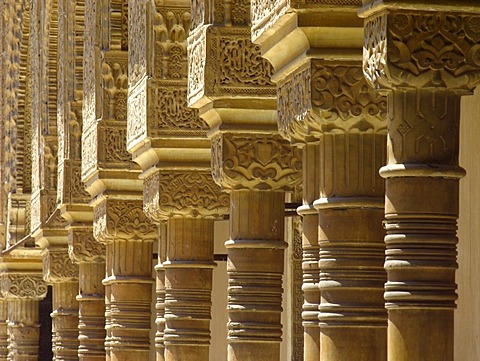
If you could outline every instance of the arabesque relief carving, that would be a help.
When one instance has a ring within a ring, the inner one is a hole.
[[[368,19],[365,25],[364,68],[365,77],[372,86],[419,88],[447,88],[468,91],[479,82],[480,56],[480,16],[449,13],[429,13],[401,11],[399,10],[377,15]]]
[[[94,238],[100,241],[105,242],[136,240],[141,241],[155,241],[158,237],[158,232],[152,223],[147,217],[143,211],[143,202],[140,200],[124,200],[104,199],[94,208]]]
[[[69,232],[68,239],[68,253],[71,259],[78,263],[83,262],[100,263],[105,262],[105,251],[106,253],[105,245],[95,240],[93,234],[93,229],[89,228],[84,230],[74,229]]]
[[[41,299],[45,297],[48,289],[46,284],[41,275],[25,274],[13,274],[7,273],[0,276],[1,282],[1,287],[2,295],[7,298],[26,298]]]
[[[163,221],[159,217],[161,214],[165,219],[172,216],[179,215],[190,217],[209,217],[218,218],[219,216],[228,212],[229,202],[229,195],[221,191],[218,185],[214,183],[209,171],[194,170],[182,171],[160,170],[145,179],[144,192],[144,208],[147,215],[158,222]]]
[[[50,283],[59,282],[66,282],[78,279],[78,267],[73,262],[70,258],[64,247],[56,249],[50,247],[45,253],[42,259],[43,261],[43,267],[44,277],[45,281]]]
[[[271,189],[290,189],[301,181],[301,155],[299,149],[292,149],[289,144],[279,136],[266,137],[260,134],[253,135],[229,133],[215,135],[212,140],[212,174],[217,183],[230,189],[260,189],[264,190]]]

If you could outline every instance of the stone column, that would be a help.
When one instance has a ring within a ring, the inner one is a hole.
[[[476,13],[456,12],[465,2],[448,5],[438,2],[428,3],[428,9],[421,4],[395,7],[379,2],[365,1],[360,15],[366,18],[365,29],[364,73],[368,81],[377,88],[388,89],[388,161],[380,172],[386,181],[385,226],[387,233],[385,241],[387,247],[385,266],[388,278],[385,288],[385,297],[388,314],[388,361],[450,361],[454,359],[453,344],[455,301],[457,297],[455,283],[458,205],[458,182],[465,173],[458,163],[460,104],[461,95],[470,93],[480,79],[480,63],[478,59],[478,42],[480,38],[478,8],[469,3],[468,10]]]
[[[9,273],[2,273],[1,279],[2,283],[2,294],[7,298],[8,308],[8,355],[7,359],[13,361],[38,361],[39,339],[40,326],[39,321],[39,301],[44,298],[47,292],[47,287],[42,278],[41,274],[17,273]]]
[[[153,243],[158,237],[158,231],[150,222],[143,211],[143,204],[142,200],[103,199],[95,208],[94,235],[96,239],[106,244],[106,258],[107,276],[103,282],[106,288],[106,294],[109,298],[106,324],[107,332],[106,346],[112,360],[144,360],[149,358],[150,348],[150,327],[152,288],[154,282],[152,278],[152,263]]]
[[[214,182],[208,169],[203,170],[159,170],[149,176],[145,181],[144,202],[147,213],[152,219],[166,219],[166,231],[165,250],[159,249],[159,255],[163,259],[162,266],[164,274],[164,309],[165,327],[163,336],[165,352],[164,357],[166,361],[185,360],[191,359],[209,361],[212,272],[215,266],[213,249],[214,231],[214,219],[227,212],[230,196],[221,193],[220,189]]]
[[[282,309],[282,282],[284,262],[284,249],[288,246],[284,239],[285,195],[284,190],[297,183],[301,166],[299,153],[294,151],[278,136],[269,136],[235,133],[219,133],[213,139],[212,146],[214,179],[230,190],[230,239],[225,244],[228,250],[228,258],[227,271],[229,276],[228,297],[228,360],[279,360],[282,335],[281,315]]]
[[[149,359],[150,351],[150,326],[152,291],[152,263],[153,243],[158,237],[157,227],[147,219],[143,211],[143,182],[139,178],[141,169],[132,160],[127,150],[127,103],[129,80],[129,34],[128,21],[130,17],[127,1],[112,1],[105,3],[92,0],[86,0],[85,5],[85,41],[83,63],[84,72],[83,85],[84,94],[83,105],[82,162],[82,179],[91,197],[94,210],[94,236],[96,240],[106,245],[106,276],[104,280],[106,300],[106,337],[105,346],[108,360],[116,361],[127,360],[137,361]]]
[[[79,359],[83,361],[88,361],[105,360],[106,356],[105,348],[104,344],[106,335],[105,330],[105,288],[102,283],[105,276],[105,246],[94,240],[92,227],[76,226],[71,226],[69,230],[69,256],[78,264],[79,270],[79,286],[77,298],[79,308],[78,317],[78,337],[79,341],[78,352]]]
[[[52,284],[53,295],[52,300],[52,349],[55,360],[78,360],[78,303],[76,299],[78,292],[78,268],[69,257],[66,248],[54,249],[49,247],[43,257],[43,269],[45,282]]]
[[[304,361],[318,361],[320,356],[319,352],[320,332],[318,316],[318,309],[320,302],[320,292],[318,283],[320,275],[319,270],[318,218],[318,212],[313,206],[313,202],[318,198],[319,188],[318,182],[320,178],[318,173],[319,169],[318,164],[319,146],[314,143],[306,143],[302,150],[303,162],[303,175],[302,179],[303,183],[302,187],[303,191],[303,205],[299,207],[297,211],[302,217],[302,238],[303,260],[302,264],[303,276],[303,282],[302,287],[304,298],[303,310],[302,314],[304,333]]]
[[[269,2],[253,1],[252,31],[254,42],[260,45],[264,57],[271,61],[275,71],[272,76],[277,85],[279,117],[279,127],[282,134],[296,143],[318,144],[316,164],[308,166],[314,161],[308,154],[309,149],[304,147],[304,156],[308,157],[305,177],[311,177],[306,182],[318,188],[317,198],[312,204],[318,211],[319,285],[321,295],[319,309],[320,338],[317,344],[306,341],[305,346],[305,360],[384,360],[386,356],[386,316],[383,300],[383,285],[385,281],[383,233],[381,222],[383,210],[384,184],[377,172],[385,158],[384,148],[386,128],[386,99],[369,90],[361,71],[361,43],[362,23],[355,13],[360,1],[347,2],[333,6],[322,3],[313,5],[300,3],[297,10],[282,1]],[[317,174],[311,172],[316,167]],[[305,317],[312,315],[306,312]]]
[[[251,42],[250,21],[251,10],[250,3],[235,7],[228,1],[217,1],[211,10],[202,0],[194,3],[192,25],[188,40],[189,82],[188,95],[189,105],[199,109],[200,116],[209,124],[212,143],[212,170],[215,181],[231,193],[230,218],[230,240],[226,242],[229,258],[227,267],[229,275],[228,304],[229,319],[228,348],[228,360],[278,360],[280,356],[280,344],[282,335],[281,314],[282,283],[285,243],[284,236],[285,191],[291,190],[300,180],[301,154],[291,149],[287,142],[277,135],[275,89],[270,79],[273,69],[267,61],[261,58],[260,49]]]
[[[207,136],[208,126],[198,115],[198,111],[187,108],[187,44],[186,37],[190,28],[190,2],[186,0],[171,2],[155,2],[140,0],[129,4],[129,32],[134,35],[129,37],[129,50],[128,135],[127,148],[135,162],[141,166],[144,183],[144,205],[147,215],[157,224],[164,223],[166,228],[159,247],[159,263],[156,267],[157,273],[157,332],[156,337],[157,361],[190,360],[209,360],[211,298],[213,259],[213,221],[228,210],[228,195],[221,195],[219,187],[213,183],[210,173],[210,142]]]

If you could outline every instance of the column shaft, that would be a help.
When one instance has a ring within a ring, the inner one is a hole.
[[[459,180],[465,172],[458,165],[458,136],[460,96],[452,92],[437,90],[394,90],[389,103],[391,117],[389,128],[389,154],[388,165],[380,172],[386,179],[386,194],[385,225],[387,232],[385,242],[387,246],[385,267],[389,276],[385,288],[385,296],[389,319],[388,336],[388,361],[453,361],[454,313],[456,295],[455,272],[457,266],[456,257]]]
[[[165,271],[165,357],[166,361],[186,360],[209,361],[211,305],[212,277],[214,264],[213,259],[214,219],[173,217],[168,220],[167,230],[168,234],[167,253],[167,259],[163,264]]]
[[[318,145],[312,144],[308,144],[303,147],[303,205],[298,209],[298,213],[302,216],[302,230],[303,228],[302,240],[303,262],[302,261],[303,279],[302,287],[304,298],[303,310],[302,314],[304,333],[304,361],[318,361],[320,356],[320,332],[318,316],[318,310],[320,302],[319,277],[319,256],[318,233],[318,212],[313,207],[313,202],[317,199],[319,190],[318,185]]]
[[[314,203],[319,212],[320,280],[321,301],[319,317],[321,334],[320,339],[321,360],[338,361],[354,360],[359,361],[386,360],[386,312],[384,308],[383,291],[386,276],[383,268],[385,247],[383,242],[384,232],[382,225],[384,182],[379,178],[377,170],[384,160],[385,134],[356,134],[324,134],[320,139],[320,167],[321,171],[320,192],[321,197]]]
[[[8,299],[8,335],[9,339],[8,356],[8,361],[37,361],[39,349],[39,332],[40,328],[39,319],[39,301],[32,299]]]
[[[110,357],[112,361],[123,360],[148,360],[150,351],[150,326],[152,290],[152,264],[153,242],[147,241],[122,240],[108,242],[107,250],[106,267],[113,272],[108,278],[103,281],[106,287],[106,293],[109,297],[107,313],[110,319],[106,323],[107,334],[106,345],[110,350]]]
[[[79,304],[79,321],[78,325],[79,335],[79,344],[78,353],[80,360],[85,361],[105,360],[105,348],[104,344],[105,340],[105,291],[102,282],[105,275],[105,263],[97,262],[99,263],[79,263],[79,295],[76,297]]]
[[[230,223],[230,240],[226,242],[228,253],[227,271],[229,276],[228,295],[228,311],[229,315],[228,332],[228,361],[264,361],[280,360],[280,345],[282,333],[281,317],[282,307],[282,279],[284,267],[284,250],[287,246],[284,240],[284,192],[268,191],[234,190],[231,194]]]
[[[79,287],[78,282],[59,282],[53,284],[53,294],[52,305],[53,311],[51,315],[52,319],[52,348],[55,360],[78,360],[78,302],[76,299]]]

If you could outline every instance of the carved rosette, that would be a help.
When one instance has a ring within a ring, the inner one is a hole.
[[[291,147],[288,143],[278,135],[245,134],[239,133],[225,133],[215,135],[212,140],[212,173],[215,180],[218,184],[229,189],[286,190],[290,190],[301,182],[302,157],[300,151]]]
[[[93,228],[81,229],[73,228],[69,230],[68,253],[72,260],[77,263],[101,263],[105,262],[105,251],[106,253],[105,245],[95,240],[93,234]]]
[[[78,267],[73,262],[70,258],[68,254],[66,249],[62,247],[57,249],[53,248],[48,248],[45,252],[42,259],[43,263],[43,276],[45,281],[49,283],[64,282],[74,281],[74,280],[78,279]]]
[[[373,87],[396,88],[442,88],[455,89],[459,91],[470,91],[480,80],[480,15],[475,15],[446,12],[427,12],[400,10],[392,10],[368,16],[366,21],[364,43],[364,71],[366,79]]]
[[[177,216],[211,218],[217,218],[224,214],[228,213],[229,203],[229,195],[221,191],[220,187],[214,182],[209,171],[194,170],[187,171],[158,170],[144,180],[144,207],[146,215],[158,223],[170,217]]]
[[[25,298],[37,300],[43,299],[46,295],[48,290],[47,285],[43,279],[41,274],[17,273],[19,274],[8,273],[4,273],[0,275],[1,283],[1,292],[4,298]]]
[[[157,228],[148,218],[143,210],[143,200],[113,199],[104,199],[94,208],[94,236],[97,241],[105,243],[116,241],[147,241],[154,242],[158,237],[158,232]]]

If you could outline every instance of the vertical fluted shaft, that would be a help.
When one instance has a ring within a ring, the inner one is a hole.
[[[319,212],[320,282],[321,301],[319,309],[321,360],[338,361],[354,360],[359,361],[386,360],[386,312],[384,308],[383,289],[386,277],[383,267],[385,247],[383,241],[384,233],[382,225],[384,184],[376,172],[384,160],[385,134],[358,134],[324,135],[320,138],[320,198],[314,203]]]
[[[85,361],[105,360],[106,355],[104,343],[105,341],[105,290],[102,281],[105,276],[105,263],[97,262],[99,263],[79,263],[79,295],[76,297],[79,305],[79,320],[78,327],[79,333],[78,337],[79,341],[78,354],[80,360]]]
[[[7,325],[8,313],[8,303],[6,299],[0,299],[0,361],[3,361],[7,360],[8,350],[8,329]]]
[[[249,360],[264,361],[280,360],[280,345],[282,333],[281,317],[282,307],[282,279],[284,267],[284,250],[287,245],[284,241],[284,193],[279,191],[262,191],[240,190],[231,192],[230,225],[230,239],[226,243],[228,254],[227,270],[229,279],[228,284],[228,312],[229,316],[228,331],[228,361]]]
[[[167,259],[163,264],[165,271],[165,329],[164,333],[165,347],[165,360],[170,361],[194,359],[200,361],[209,361],[212,273],[215,264],[213,260],[214,219],[173,217],[168,220],[167,231]]]
[[[106,294],[109,298],[108,305],[106,302],[106,328],[107,332],[106,345],[110,352],[111,361],[122,360],[148,360],[150,351],[150,327],[152,288],[153,281],[152,276],[152,262],[153,242],[147,241],[123,240],[109,242],[107,249],[106,266],[112,273],[103,282],[106,287]]]
[[[389,342],[388,361],[453,361],[454,312],[456,296],[455,271],[457,267],[456,257],[459,179],[464,175],[463,169],[458,166],[458,136],[460,96],[452,92],[437,90],[395,90],[389,100],[390,122],[389,126],[388,163],[380,172],[386,179],[385,227],[387,231],[385,242],[387,246],[385,267],[389,276],[385,288],[385,297],[389,320],[388,336]]]
[[[304,361],[318,361],[320,356],[320,333],[318,315],[318,310],[320,302],[319,277],[319,256],[318,233],[318,211],[313,207],[313,203],[318,197],[318,183],[319,179],[318,174],[318,145],[314,144],[308,144],[303,147],[303,205],[299,207],[298,212],[302,217],[302,227],[303,231],[302,240],[303,261],[302,264],[303,278],[302,289],[304,297],[303,311],[302,314],[304,333]]]
[[[37,361],[39,348],[39,333],[40,329],[39,318],[39,300],[33,299],[26,299],[16,298],[8,300],[8,335],[9,339],[8,356],[8,361]]]
[[[52,349],[55,360],[78,360],[78,302],[76,299],[79,287],[78,282],[59,282],[53,284],[53,295],[52,304],[53,312],[51,313],[52,321]]]

